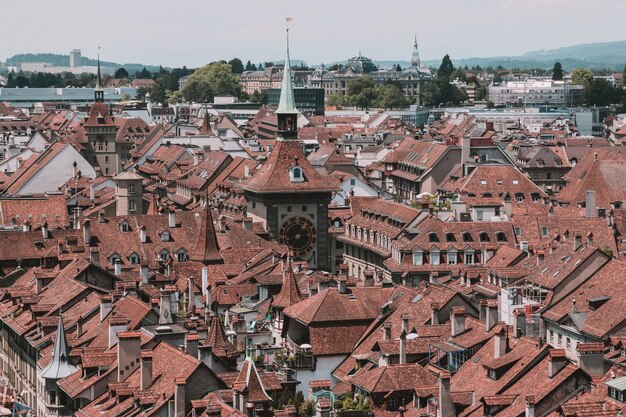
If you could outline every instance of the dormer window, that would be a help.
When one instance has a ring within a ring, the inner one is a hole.
[[[139,264],[139,257],[136,253],[133,253],[129,256],[129,260],[131,264]]]
[[[167,261],[169,257],[169,254],[167,250],[161,250],[163,251],[159,252],[159,260],[163,261]]]
[[[506,240],[506,236],[504,232],[500,231],[499,231],[497,232],[496,233],[496,240],[499,242],[505,242]]]
[[[626,377],[618,377],[620,378],[615,378],[605,383],[609,387],[608,391],[609,397],[621,402],[624,403],[626,398],[626,389],[624,388],[626,383]]]
[[[454,234],[452,232],[448,232],[445,234],[446,240],[446,242],[454,242],[455,240]]]
[[[128,232],[130,231],[130,227],[127,221],[124,221],[120,223],[120,230],[123,232]]]
[[[165,242],[169,242],[171,239],[170,233],[167,231],[163,231],[160,236],[161,237],[161,241]]]
[[[470,233],[468,232],[463,232],[462,234],[463,242],[470,242],[472,241],[472,237]]]
[[[186,262],[187,260],[187,252],[181,249],[177,253],[177,261],[180,262]]]
[[[488,233],[484,232],[480,232],[479,237],[481,242],[487,242],[489,241],[489,237]]]
[[[429,242],[438,242],[438,237],[436,233],[429,233]]]
[[[302,168],[297,165],[291,168],[290,169],[290,181],[293,182],[304,182],[304,177]]]
[[[121,258],[120,257],[116,252],[109,257],[109,262],[113,265],[118,262],[121,262]]]

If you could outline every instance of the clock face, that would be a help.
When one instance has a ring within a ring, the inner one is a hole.
[[[287,219],[282,225],[279,232],[279,241],[285,244],[293,251],[295,256],[303,256],[309,253],[315,246],[317,238],[315,226],[309,219],[297,216]]]

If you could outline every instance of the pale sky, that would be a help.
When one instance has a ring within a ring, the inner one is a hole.
[[[12,1],[1,3],[3,41],[0,45],[0,62],[17,53],[34,52],[68,53],[73,48],[81,48],[83,56],[95,57],[98,45],[102,47],[102,59],[122,63],[130,62],[173,67],[195,67],[220,59],[230,60],[234,57],[255,62],[284,58],[284,25],[286,16],[291,16],[291,57],[314,65],[348,59],[359,51],[375,60],[409,59],[416,32],[422,60],[438,59],[447,53],[453,58],[484,57],[521,54],[538,49],[550,49],[582,43],[625,40],[624,18],[626,14],[626,0],[313,0],[243,0],[233,1],[185,0],[181,1],[161,0],[62,0],[31,0],[27,2]]]

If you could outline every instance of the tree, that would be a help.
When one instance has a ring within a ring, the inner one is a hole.
[[[169,91],[171,92],[167,95],[166,102],[170,104],[174,104],[179,103],[183,101],[183,98],[181,93],[178,89],[174,91]]]
[[[337,107],[345,106],[347,103],[346,97],[343,95],[339,93],[335,93],[331,95],[329,95],[326,99],[326,104],[329,106],[339,106]]]
[[[198,102],[207,101],[212,101],[213,96],[235,96],[239,97],[241,89],[238,79],[233,73],[230,65],[222,62],[215,62],[198,69],[190,76],[183,89],[182,94],[186,100]]]
[[[328,71],[337,71],[341,69],[341,65],[337,63],[336,63],[328,67]]]
[[[402,71],[402,69],[400,65],[401,64],[397,64],[396,69],[394,69],[398,72]]]
[[[254,102],[258,103],[267,104],[267,94],[266,90],[264,90],[260,92],[257,90],[255,90],[249,99],[250,102]]]
[[[448,54],[446,54],[442,60],[442,62],[437,72],[437,77],[449,80],[450,76],[453,72],[454,71],[454,67],[452,62]]]
[[[252,65],[250,61],[251,60],[248,60],[245,66],[245,71],[252,71],[253,69],[252,70]]]
[[[361,108],[368,108],[372,106],[377,97],[377,92],[371,77],[359,77],[349,81],[347,87],[347,102],[351,105]]]
[[[588,105],[601,106],[605,106],[618,103],[621,101],[623,90],[613,87],[611,83],[604,79],[597,78],[591,80],[585,90],[586,101]]]
[[[562,80],[564,75],[563,69],[561,63],[559,62],[555,62],[552,72],[552,79],[555,80]]]
[[[390,83],[381,86],[377,91],[377,98],[376,103],[377,107],[381,107],[385,109],[402,108],[406,107],[408,105],[408,101],[399,87],[394,84]]]
[[[239,74],[243,73],[244,69],[244,67],[242,62],[239,58],[235,58],[228,62],[229,65],[231,65],[232,71],[235,74]]]
[[[592,71],[586,68],[577,68],[572,71],[572,84],[581,85],[587,88],[593,77]]]
[[[122,101],[128,101],[132,100],[132,96],[128,93],[125,93],[122,97]]]
[[[622,78],[622,87],[626,87],[626,64],[625,64],[623,69]]]
[[[465,74],[465,71],[461,68],[456,68],[450,75],[449,79],[453,81],[458,79],[459,81],[463,82],[467,82],[467,78]]]
[[[122,79],[128,79],[129,77],[129,75],[126,69],[122,67],[121,67],[117,69],[114,75],[115,78]]]

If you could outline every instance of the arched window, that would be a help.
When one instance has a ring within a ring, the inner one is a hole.
[[[483,231],[479,233],[480,241],[483,242],[487,242],[489,241],[489,237],[488,233],[487,233]]]
[[[302,182],[304,181],[304,177],[302,168],[296,165],[296,166],[291,167],[289,171],[290,177],[290,181],[293,182]]]
[[[499,232],[496,232],[496,240],[499,242],[504,242],[507,240],[506,237],[505,233],[501,231],[497,231]]]
[[[177,261],[180,262],[186,262],[187,260],[187,253],[183,250],[179,250],[177,253]]]
[[[429,233],[429,242],[439,242],[437,234],[433,232]]]
[[[169,254],[167,250],[162,250],[159,254],[159,259],[162,261],[167,261],[168,257],[169,259]]]
[[[133,264],[139,264],[139,257],[136,253],[132,253],[129,258],[130,263]]]
[[[466,231],[462,233],[463,242],[471,242],[472,240],[472,238],[471,233]]]
[[[446,242],[453,242],[455,241],[455,237],[453,233],[452,232],[448,232],[445,234],[446,240]]]
[[[130,227],[128,223],[129,222],[124,221],[120,224],[120,230],[123,232],[128,232],[130,231]]]

